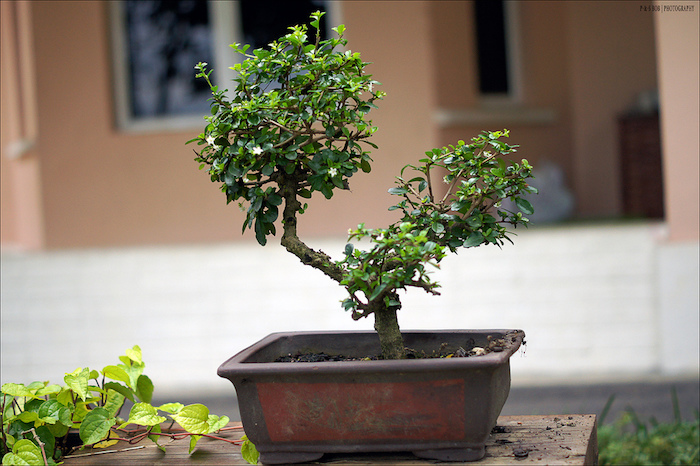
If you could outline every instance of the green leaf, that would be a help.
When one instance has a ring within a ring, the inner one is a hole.
[[[360,167],[363,172],[366,173],[370,173],[371,171],[371,166],[369,161],[365,159],[363,159],[360,163]]]
[[[479,232],[473,232],[467,239],[463,244],[463,246],[467,248],[477,246],[484,242],[484,236]]]
[[[258,464],[259,457],[260,455],[255,446],[248,438],[245,434],[241,439],[243,442],[241,446],[241,454],[244,460],[245,460],[249,463],[254,465]]]
[[[36,395],[41,397],[42,396],[51,395],[59,393],[61,390],[61,386],[56,384],[52,384],[41,388],[36,391]]]
[[[128,420],[124,423],[120,425],[120,429],[130,424],[135,424],[145,426],[154,426],[166,421],[166,418],[158,415],[157,409],[148,403],[136,403],[131,409]]]
[[[210,414],[207,421],[209,426],[209,432],[215,432],[225,427],[230,421],[229,417],[225,416],[212,415]]]
[[[158,410],[164,411],[170,414],[175,414],[179,412],[185,406],[181,403],[167,403],[157,407]]]
[[[78,368],[73,372],[65,375],[64,380],[68,387],[80,397],[84,401],[88,394],[88,384],[90,372],[88,368]]]
[[[123,358],[127,360],[128,364],[120,365],[120,367],[127,373],[129,377],[128,386],[135,391],[137,390],[137,383],[140,376],[143,372],[145,365],[146,364],[133,362],[128,358],[122,356],[120,359]]]
[[[375,299],[387,288],[388,284],[384,282],[374,289],[369,299],[371,301]]]
[[[104,367],[102,372],[106,378],[107,378],[124,382],[128,384],[130,380],[129,376],[123,368],[115,365],[109,365]]]
[[[45,464],[43,458],[40,447],[30,440],[26,439],[19,440],[13,445],[12,452],[3,456],[2,465],[36,465],[40,466]]]
[[[445,227],[443,224],[438,222],[435,222],[431,224],[431,228],[435,233],[439,234],[445,231]]]
[[[123,385],[116,382],[108,382],[103,385],[106,390],[113,390],[118,392],[133,402],[135,401],[134,394],[133,390]]]
[[[1,390],[4,394],[15,397],[29,397],[37,399],[41,398],[30,391],[25,385],[21,384],[10,383],[6,383],[2,385]]]
[[[116,424],[116,419],[110,416],[109,412],[106,409],[97,407],[89,412],[82,421],[79,431],[80,437],[84,444],[88,445],[96,443],[106,438],[107,437],[112,426]]]
[[[189,448],[188,453],[191,454],[194,450],[198,441],[201,437],[201,435],[192,435],[191,437],[190,435]]]
[[[148,437],[151,441],[153,441],[160,450],[165,453],[166,451],[165,447],[162,445],[157,444],[159,439],[160,441],[161,436],[157,435],[149,434]],[[157,434],[157,433],[161,433],[161,429],[160,425],[156,425],[151,428],[150,432]]]
[[[522,198],[516,198],[514,199],[515,203],[521,212],[527,215],[532,215],[534,212],[534,208],[530,202]]]
[[[131,349],[127,349],[125,352],[126,356],[130,359],[136,363],[140,365],[143,364],[141,348],[137,345],[134,345]]]
[[[409,193],[407,192],[409,191],[405,188],[401,187],[393,187],[388,190],[388,193],[395,195],[401,195]]]
[[[122,394],[117,391],[112,389],[107,389],[107,398],[103,407],[108,411],[111,416],[116,416],[125,402],[126,397]]]
[[[143,374],[138,377],[136,388],[136,396],[143,402],[150,403],[154,389],[153,383],[149,377]]]
[[[39,420],[41,418],[40,417],[37,412],[29,411],[23,411],[23,412],[16,416],[15,419],[22,421],[20,422],[29,423],[34,423],[34,422]]]
[[[185,407],[172,417],[182,427],[187,431],[193,434],[206,434],[211,432],[210,427],[208,422],[209,418],[209,409],[205,406],[201,404],[192,404]]]
[[[72,424],[70,409],[60,403],[55,399],[50,399],[41,404],[38,413],[38,417],[45,418],[52,417],[67,426],[71,426]]]

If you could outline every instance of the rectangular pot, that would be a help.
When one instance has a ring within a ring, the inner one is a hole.
[[[322,353],[360,358],[380,353],[378,337],[375,332],[304,332],[272,334],[224,362],[218,369],[218,375],[232,381],[237,393],[241,418],[245,432],[261,454],[260,461],[268,465],[316,460],[325,453],[350,452],[411,451],[419,457],[450,461],[468,461],[480,459],[484,454],[484,444],[496,422],[510,390],[509,358],[523,342],[524,332],[514,330],[460,330],[456,331],[412,331],[403,333],[406,347],[430,354],[446,344],[449,352],[477,347],[494,350],[481,356],[398,360],[369,360],[326,362],[273,362],[280,357],[302,353]]]

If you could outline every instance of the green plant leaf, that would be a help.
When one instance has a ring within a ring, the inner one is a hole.
[[[214,432],[219,430],[225,427],[230,421],[229,417],[225,416],[212,415],[210,414],[207,421],[209,426],[209,431]]]
[[[401,187],[392,187],[394,188],[389,188],[388,193],[395,195],[401,195],[409,193],[407,192],[409,191],[405,188]]]
[[[183,407],[177,414],[172,416],[177,423],[187,431],[193,434],[206,434],[211,432],[208,420],[209,420],[209,409],[202,404],[194,404]]]
[[[107,389],[107,398],[103,407],[109,412],[111,416],[116,416],[122,407],[125,401],[126,397],[121,393],[117,391],[112,389]]]
[[[251,464],[255,465],[258,464],[259,458],[260,455],[255,446],[248,438],[245,434],[241,439],[243,442],[241,446],[241,454],[244,460]]]
[[[167,403],[157,407],[158,410],[164,411],[170,414],[175,414],[179,412],[185,406],[181,403]]]
[[[59,393],[61,390],[61,386],[56,384],[52,384],[41,388],[36,391],[36,395],[42,397],[47,395],[51,395]]]
[[[131,409],[128,420],[118,427],[123,428],[129,424],[135,424],[145,426],[155,426],[168,420],[164,417],[158,415],[157,409],[148,403],[136,403]]]
[[[128,384],[130,380],[129,376],[123,368],[115,365],[109,365],[105,366],[102,372],[106,378],[119,381],[124,382]]]
[[[134,403],[134,394],[133,390],[123,385],[116,382],[108,382],[103,385],[106,390],[112,390],[116,391],[124,396]]]
[[[484,236],[479,232],[473,232],[467,239],[464,243],[463,245],[465,248],[477,246],[483,243],[484,241]]]
[[[192,435],[191,437],[190,435],[189,448],[188,453],[191,454],[194,450],[196,446],[197,443],[201,437],[201,435]]]
[[[155,443],[158,448],[163,452],[165,452],[166,451],[164,446],[159,444],[158,445],[158,440],[160,440],[161,436],[157,435],[150,434],[149,433],[148,438]],[[161,427],[160,425],[156,425],[152,427],[150,432],[157,434],[157,433],[161,433]]]
[[[134,345],[131,349],[127,349],[125,352],[126,356],[137,364],[142,365],[143,363],[142,357],[142,353],[141,349],[138,345]]]
[[[90,411],[83,419],[79,430],[79,436],[85,445],[90,445],[105,439],[108,435],[111,428],[116,423],[116,419],[110,416],[109,412],[106,409],[98,407]]]
[[[88,368],[78,368],[73,372],[65,375],[64,380],[68,387],[80,397],[84,402],[87,397],[88,393],[88,384],[90,372]]]
[[[145,375],[141,374],[137,379],[136,388],[136,395],[142,402],[150,403],[154,389],[153,383],[149,377]]]
[[[4,394],[15,397],[29,397],[39,399],[40,397],[35,395],[29,388],[22,384],[8,383],[2,384],[1,390]]]
[[[38,411],[39,417],[44,418],[52,417],[67,426],[71,426],[72,424],[70,409],[60,403],[55,399],[49,399],[42,404]]]
[[[31,411],[23,411],[18,415],[14,418],[22,422],[27,423],[34,423],[40,419],[40,417],[37,412]]]
[[[534,208],[530,202],[522,198],[516,198],[514,199],[515,203],[521,212],[527,215],[532,215],[534,212]]]
[[[43,458],[40,447],[30,440],[26,439],[19,440],[13,445],[12,452],[3,456],[2,465],[22,465],[41,466],[45,464]]]

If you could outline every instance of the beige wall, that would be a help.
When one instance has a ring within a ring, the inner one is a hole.
[[[455,111],[465,117],[462,121],[458,115],[453,122],[442,124],[439,133],[439,144],[446,145],[461,139],[466,140],[486,129],[495,130],[506,128],[511,130],[511,143],[520,145],[518,157],[526,158],[534,164],[545,161],[556,163],[564,169],[571,183],[573,158],[570,145],[569,96],[566,43],[561,39],[565,32],[565,8],[563,4],[552,2],[517,2],[515,11],[519,24],[519,46],[521,55],[521,97],[512,103],[497,105],[479,101],[477,76],[473,72],[476,65],[473,32],[475,24],[472,7],[468,2],[431,2],[433,39],[432,45],[437,62],[435,69],[439,109]]]
[[[40,102],[38,151],[40,155],[47,244],[51,248],[225,240],[233,237],[234,219],[223,207],[224,201],[196,168],[190,148],[183,144],[199,131],[141,135],[121,133],[115,129],[111,95],[110,54],[107,30],[107,2],[43,2],[32,5],[36,46],[37,93]]]
[[[47,248],[225,241],[239,239],[243,215],[235,205],[226,206],[224,197],[192,160],[192,146],[186,147],[183,143],[202,131],[203,125],[188,131],[153,134],[129,134],[115,130],[111,95],[110,54],[107,30],[107,4],[103,2],[40,2],[32,5],[32,29],[35,41],[36,87],[40,105],[38,139],[36,149],[39,154]],[[389,94],[373,117],[380,128],[375,141],[381,147],[374,156],[374,171],[369,175],[360,175],[351,183],[352,193],[342,192],[330,202],[313,201],[300,227],[301,233],[311,235],[341,235],[362,221],[374,226],[384,225],[392,219],[386,209],[392,200],[387,192],[399,167],[434,144],[429,120],[432,101],[429,68],[423,65],[429,60],[427,42],[426,2],[372,2],[370,16],[364,2],[352,2],[343,9],[342,16],[349,29],[350,48],[363,52],[363,59],[376,63],[369,68]]]
[[[36,105],[33,83],[34,78],[30,6],[28,2],[0,2],[1,35],[0,44],[0,92],[2,104],[0,108],[0,210],[0,233],[3,248],[23,246],[34,249],[41,248],[44,243],[44,236],[41,207],[41,189],[39,181],[39,164],[34,144],[37,132],[36,123]]]
[[[696,1],[654,2],[659,6],[690,6],[692,11],[666,10],[654,16],[657,35],[656,47],[659,60],[659,78],[662,107],[661,113],[662,145],[664,164],[665,202],[666,215],[671,241],[698,241],[700,237],[700,192],[699,187],[700,163],[700,119],[699,72],[700,68],[699,31],[700,4]]]
[[[656,77],[654,48],[653,15],[639,11],[639,2],[618,1],[596,2],[566,2],[569,57],[575,184],[580,214],[587,217],[612,216],[619,215],[621,206],[619,161],[617,157],[618,141],[617,117],[631,106],[639,92],[656,88]]]
[[[511,128],[511,142],[521,145],[520,155],[534,162],[554,161],[564,168],[567,180],[576,193],[581,217],[617,216],[620,209],[615,118],[631,104],[638,92],[656,86],[653,15],[640,13],[635,2],[517,2],[522,69],[522,100],[494,113],[478,101],[474,68],[472,7],[465,1],[354,1],[340,3],[341,21],[347,25],[349,46],[373,64],[368,68],[388,95],[371,117],[380,128],[374,141],[379,145],[372,174],[358,174],[351,184],[352,191],[338,193],[331,202],[315,198],[300,224],[301,233],[307,236],[340,236],[360,222],[382,227],[396,217],[385,209],[394,200],[386,192],[402,165],[417,160],[427,149],[468,138],[485,129]],[[18,160],[5,157],[7,140],[20,138],[25,130],[11,126],[19,105],[13,99],[18,83],[4,77],[13,70],[12,51],[18,49],[3,27],[2,61],[3,77],[2,244],[30,247],[64,248],[252,240],[252,234],[240,236],[243,215],[235,205],[226,206],[224,197],[193,162],[192,147],[183,144],[204,128],[147,134],[124,133],[114,128],[108,3],[96,1],[76,2],[20,2],[26,13],[24,46],[33,44],[34,52],[19,54],[34,71],[22,85],[28,102],[35,93],[38,129],[35,147]],[[447,123],[435,120],[442,109],[469,117]],[[16,2],[3,2],[3,26],[7,24],[6,10]]]

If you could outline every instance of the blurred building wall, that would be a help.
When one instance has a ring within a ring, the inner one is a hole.
[[[621,215],[620,176],[616,118],[633,106],[639,94],[656,88],[656,53],[669,49],[659,37],[655,48],[654,13],[641,12],[634,2],[511,2],[517,48],[517,96],[505,102],[480,98],[476,86],[474,36],[475,20],[472,2],[439,1],[417,2],[373,1],[334,4],[348,30],[349,48],[360,52],[388,96],[370,116],[379,128],[373,173],[352,179],[352,191],[338,193],[331,202],[314,199],[301,225],[303,234],[314,236],[340,235],[361,222],[380,227],[395,218],[384,209],[392,202],[386,191],[400,167],[419,158],[425,150],[469,138],[485,129],[510,128],[512,142],[521,145],[520,155],[535,163],[552,163],[562,170],[565,182],[574,195],[577,218],[613,218]],[[115,119],[113,57],[110,41],[110,10],[106,2],[25,2],[3,1],[3,150],[2,245],[27,249],[199,243],[239,240],[243,214],[234,206],[226,206],[225,199],[193,162],[192,147],[183,143],[201,132],[204,126],[136,133],[118,129]],[[676,35],[676,18],[692,23],[698,14],[675,12],[662,16]],[[667,173],[666,185],[675,187],[698,184],[672,170]],[[686,88],[692,76],[674,85],[679,73],[666,73],[669,88]],[[682,231],[672,237],[696,236],[688,222],[671,224]],[[667,167],[673,167],[676,152],[664,145]],[[695,53],[685,40],[679,47],[687,54]]]
[[[689,6],[657,13],[641,10],[637,2],[516,2],[521,55],[519,99],[505,103],[481,99],[475,87],[472,3],[449,1],[340,2],[341,21],[347,25],[351,50],[360,51],[388,96],[371,116],[379,128],[373,173],[352,179],[352,191],[337,194],[331,202],[314,201],[301,222],[301,233],[332,254],[342,250],[346,229],[362,222],[379,227],[391,221],[389,188],[398,169],[432,147],[466,139],[484,129],[510,128],[512,142],[522,145],[519,154],[537,164],[554,163],[575,195],[577,219],[621,216],[616,118],[633,106],[640,92],[660,87],[666,217],[662,220],[530,228],[506,251],[477,249],[449,259],[443,271],[445,293],[440,305],[414,296],[405,302],[404,328],[512,326],[525,328],[531,341],[521,374],[565,376],[575,369],[590,373],[697,373],[698,363],[698,9],[697,2],[655,2],[653,6]],[[165,384],[196,384],[195,371],[210,377],[219,361],[270,331],[318,328],[371,328],[371,322],[353,323],[337,306],[343,291],[272,245],[262,250],[239,232],[243,216],[196,167],[190,147],[183,144],[204,128],[136,133],[119,130],[114,119],[108,2],[2,2],[1,70],[2,336],[2,381],[60,376],[80,364],[110,364],[128,345],[142,344],[148,364]],[[491,312],[494,295],[502,312]]]

